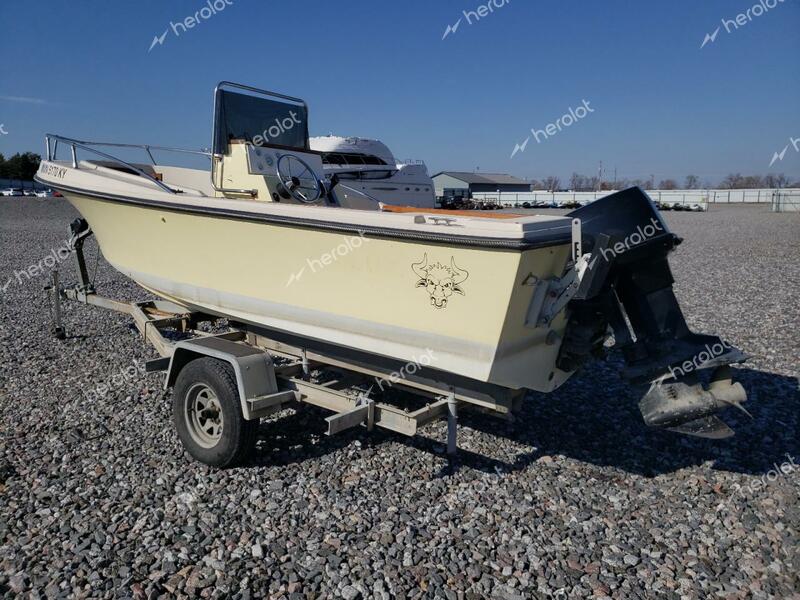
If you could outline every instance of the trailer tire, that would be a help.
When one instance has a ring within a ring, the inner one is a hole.
[[[179,373],[173,391],[173,422],[183,446],[195,460],[214,467],[227,467],[241,464],[251,452],[255,444],[259,420],[245,420],[242,414],[238,389],[233,368],[228,364],[218,359],[203,357],[191,361]]]

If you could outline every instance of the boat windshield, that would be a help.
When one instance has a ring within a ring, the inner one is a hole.
[[[308,135],[307,108],[301,104],[250,95],[225,90],[220,92],[218,99],[215,142],[215,153],[227,153],[229,144],[234,141],[247,143],[257,146],[277,146],[300,150],[309,150]]]

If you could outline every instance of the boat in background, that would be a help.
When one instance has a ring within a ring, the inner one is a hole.
[[[348,185],[387,204],[434,208],[435,204],[435,196],[434,185],[424,162],[420,160],[397,160],[385,144],[377,140],[365,138],[329,135],[312,137],[309,139],[311,149],[322,153],[323,168],[326,174],[337,175],[341,181],[346,181]]]

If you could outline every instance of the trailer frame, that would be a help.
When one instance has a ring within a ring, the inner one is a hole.
[[[247,323],[229,322],[225,331],[213,334],[198,328],[201,323],[215,323],[224,317],[202,313],[166,300],[127,302],[99,295],[89,278],[82,246],[92,232],[84,221],[71,224],[70,249],[75,255],[79,280],[74,286],[62,287],[58,270],[51,271],[51,284],[45,287],[52,306],[52,332],[60,340],[66,339],[62,306],[63,302],[75,302],[129,315],[143,339],[155,349],[160,357],[146,362],[146,372],[165,372],[164,389],[172,388],[187,365],[197,358],[210,358],[230,365],[235,375],[242,417],[247,421],[254,421],[280,411],[294,404],[308,404],[333,412],[326,419],[328,436],[359,426],[372,430],[378,427],[411,437],[415,436],[420,428],[435,420],[445,418],[447,423],[447,455],[457,455],[457,424],[460,407],[469,405],[483,412],[510,419],[525,392],[457,384],[418,374],[401,376],[379,361],[367,362],[357,352],[330,354],[303,343],[303,337],[292,343],[272,338],[269,333]],[[376,399],[375,384],[384,392],[384,386],[404,392],[419,405],[410,409]],[[342,374],[325,381],[312,381],[312,371]]]

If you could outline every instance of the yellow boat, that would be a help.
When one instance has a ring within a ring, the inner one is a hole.
[[[464,381],[506,390],[552,391],[569,378],[585,360],[600,354],[609,330],[628,359],[628,375],[636,381],[655,382],[720,338],[690,333],[673,294],[666,255],[680,240],[669,231],[650,199],[637,188],[614,194],[564,216],[430,210],[383,204],[325,173],[320,153],[309,148],[308,109],[303,100],[225,81],[216,87],[212,149],[207,153],[208,169],[125,162],[98,149],[108,145],[51,135],[36,180],[60,192],[79,211],[95,235],[105,258],[114,268],[157,295],[189,309],[256,326],[273,335],[299,336],[304,340],[404,363],[430,356],[426,370],[432,379]],[[710,414],[727,404],[690,383],[699,401],[685,408],[658,397],[654,408],[643,401],[644,418],[652,424],[697,431],[719,428]],[[727,345],[725,352],[704,362],[703,367],[722,365],[744,359],[740,351]],[[177,149],[141,145],[147,155]],[[68,160],[57,160],[58,147],[72,151]]]

